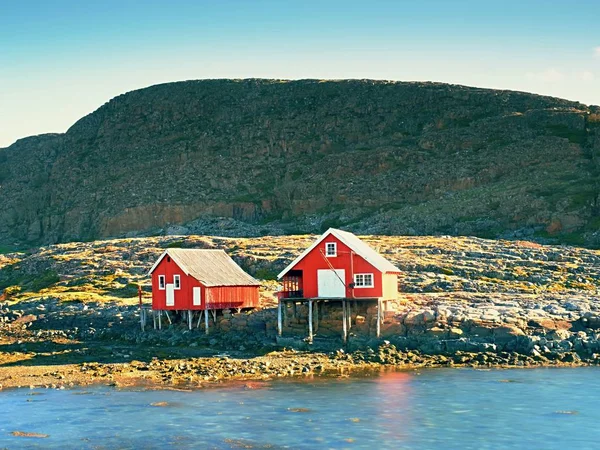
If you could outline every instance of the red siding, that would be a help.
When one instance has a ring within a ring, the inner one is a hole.
[[[158,266],[157,266],[152,274],[152,305],[153,309],[162,310],[184,310],[191,309],[192,300],[192,287],[199,285],[196,280],[184,274],[174,261],[169,261],[169,257],[165,256]],[[174,306],[166,306],[166,290],[159,290],[158,279],[159,275],[165,275],[166,279],[166,283],[173,283],[173,276],[177,274],[181,276],[181,289],[175,291],[175,299]]]
[[[213,309],[243,308],[258,307],[259,299],[259,286],[225,286],[223,287],[214,287],[206,288],[207,295],[206,296],[208,308]]]
[[[346,286],[353,282],[353,274],[360,273],[373,273],[374,288],[354,288],[354,298],[369,297],[382,297],[382,273],[379,271],[360,256],[354,253],[351,260],[351,250],[344,244],[332,235],[329,235],[316,247],[299,262],[293,268],[293,270],[303,270],[303,296],[309,298],[318,296],[317,270],[322,269],[331,269],[327,261],[332,265],[334,269],[344,269],[346,278],[345,282]],[[325,245],[329,242],[337,242],[337,257],[325,257]],[[346,296],[351,297],[352,293],[350,288],[346,288]]]
[[[208,309],[249,308],[258,306],[259,300],[259,286],[236,286],[206,287],[193,277],[185,275],[183,271],[166,255],[155,269],[152,275],[152,308],[156,310],[205,310],[208,302]],[[175,291],[174,306],[166,306],[166,290],[159,290],[158,275],[165,275],[167,283],[173,283],[173,276],[179,274],[181,277],[181,288]],[[193,306],[193,287],[201,287],[201,306]]]

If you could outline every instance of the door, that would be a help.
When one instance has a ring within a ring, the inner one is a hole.
[[[193,306],[201,306],[201,288],[199,287],[193,287]]]
[[[166,306],[174,306],[175,302],[175,293],[174,284],[167,284],[166,287]]]
[[[318,297],[331,298],[342,298],[346,297],[345,278],[345,269],[339,269],[333,270],[325,269],[321,269],[317,271],[318,283]]]

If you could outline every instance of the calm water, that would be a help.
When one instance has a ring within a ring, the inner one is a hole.
[[[433,370],[416,373],[392,373],[366,378],[251,383],[191,392],[118,390],[110,388],[62,390],[13,390],[0,392],[0,448],[212,448],[216,449],[243,448],[492,449],[600,449],[600,369],[595,368],[479,371],[465,369]],[[14,437],[9,433],[16,430],[49,434],[45,439]],[[156,402],[169,402],[169,407],[150,406]]]

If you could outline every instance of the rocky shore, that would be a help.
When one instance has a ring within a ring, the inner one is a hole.
[[[367,240],[403,270],[399,300],[385,311],[380,339],[375,338],[375,311],[359,305],[352,306],[352,326],[347,344],[341,342],[341,311],[322,304],[319,326],[312,344],[307,341],[307,312],[299,304],[280,337],[277,333],[273,293],[276,283],[263,279],[260,309],[252,311],[223,311],[211,325],[208,336],[202,326],[189,330],[184,319],[174,314],[173,324],[154,331],[151,320],[145,331],[141,330],[136,294],[138,282],[144,284],[146,267],[166,246],[225,247],[250,274],[266,276],[282,267],[309,241],[310,237],[287,237],[250,239],[180,236],[66,244],[42,248],[27,254],[0,255],[0,282],[4,283],[4,300],[0,302],[0,384],[4,388],[23,386],[65,387],[76,384],[100,383],[121,386],[136,384],[177,388],[208,386],[228,380],[257,380],[282,377],[340,376],[384,370],[412,370],[433,367],[507,367],[597,365],[600,360],[600,252],[567,247],[552,247],[524,242],[493,241],[469,238],[422,238],[372,237]]]

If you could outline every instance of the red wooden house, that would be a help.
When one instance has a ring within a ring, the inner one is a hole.
[[[223,250],[199,249],[181,249],[176,248],[166,250],[158,259],[149,272],[152,279],[152,310],[213,310],[235,308],[248,308],[257,307],[259,302],[259,282],[242,270]]]
[[[398,293],[398,276],[400,270],[353,234],[339,229],[330,228],[277,276],[284,283],[280,298],[329,299],[359,299],[396,300]]]

